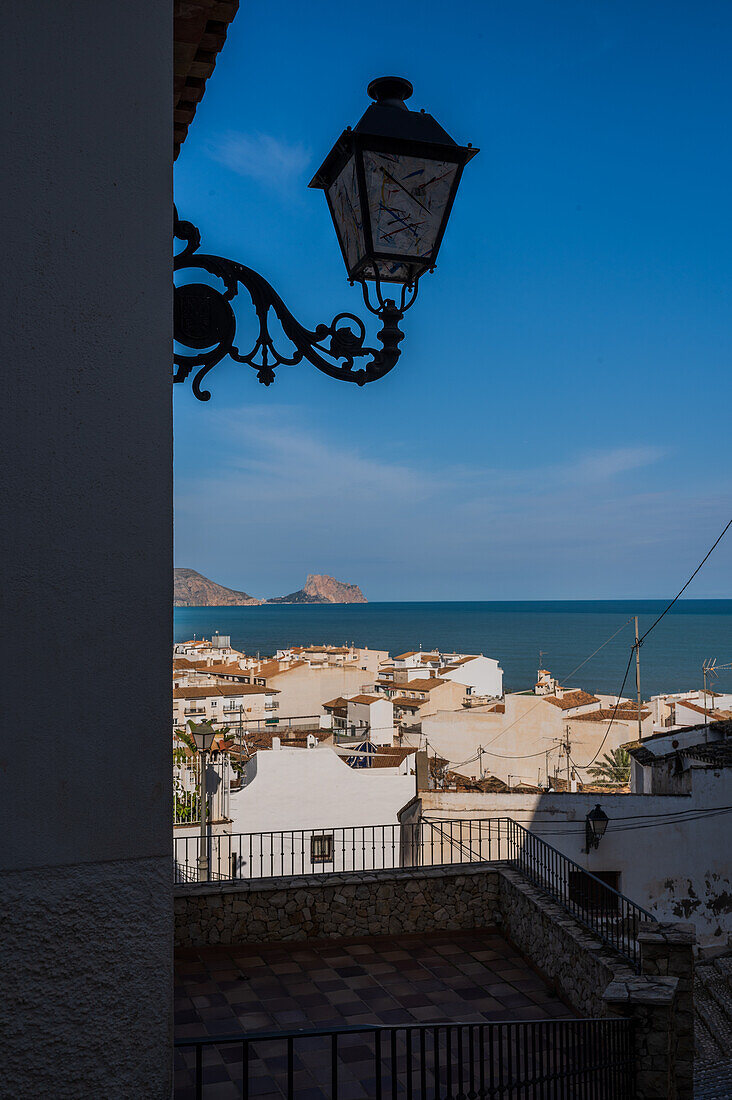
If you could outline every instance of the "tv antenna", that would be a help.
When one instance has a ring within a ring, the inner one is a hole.
[[[705,659],[702,666],[703,678],[704,710],[704,719],[706,724],[708,711],[707,700],[707,683],[718,678],[719,672],[724,671],[732,670],[732,663],[721,664],[717,664],[717,657]],[[714,711],[714,697],[712,692],[711,698],[712,700],[711,710]]]

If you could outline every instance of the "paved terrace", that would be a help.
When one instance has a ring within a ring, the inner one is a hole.
[[[179,959],[178,1100],[192,1095],[187,1071],[199,1067],[206,1100],[243,1095],[257,1097],[296,1096],[298,1100],[411,1094],[414,1075],[421,1074],[421,1095],[465,1095],[484,1088],[483,1069],[490,1095],[543,1097],[548,1081],[558,1099],[598,1094],[636,1100],[691,1100],[693,1092],[693,928],[684,924],[661,924],[530,834],[521,834],[509,861],[477,859],[450,865],[388,867],[280,877],[220,880],[179,885],[175,896],[175,933]],[[247,1061],[251,1090],[242,1094],[237,1080]],[[571,896],[572,875],[581,876],[583,888]],[[379,1093],[374,1066],[379,1066],[383,1088]],[[465,860],[465,837],[458,850]]]
[[[517,951],[494,929],[480,929],[384,937],[179,949],[176,955],[175,1038],[248,1032],[355,1026],[366,1024],[398,1025],[431,1022],[570,1019],[576,1016]],[[340,1097],[344,1100],[364,1100],[375,1095],[373,1052],[371,1041],[357,1035],[342,1053]],[[241,1098],[241,1050],[223,1047],[206,1053],[206,1096],[216,1100]],[[328,1078],[330,1048],[314,1040],[310,1049],[295,1051],[295,1082],[300,1100],[324,1100],[328,1095],[315,1083]],[[284,1066],[283,1047],[261,1045],[250,1094],[260,1100],[286,1095],[278,1086]],[[176,1064],[176,1097],[185,1100],[195,1094],[181,1053]]]

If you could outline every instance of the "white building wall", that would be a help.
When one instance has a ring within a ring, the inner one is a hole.
[[[496,660],[490,659],[483,656],[479,656],[460,665],[452,671],[440,671],[436,674],[441,677],[472,688],[474,694],[492,697],[500,697],[503,693],[503,671]]]
[[[698,811],[732,804],[732,769],[695,769],[691,796],[659,796],[596,794],[480,794],[432,791],[420,792],[423,816],[429,820],[510,817],[589,871],[619,871],[621,892],[662,920],[694,920],[700,942],[723,943],[732,931],[732,871],[729,858],[729,816],[721,815],[700,816]],[[607,830],[597,849],[585,853],[585,816],[598,802],[610,819]]]
[[[282,749],[257,752],[248,766],[243,789],[231,792],[230,806],[233,853],[239,860],[239,873],[242,877],[270,875],[400,865],[398,812],[416,794],[416,776],[400,774],[397,769],[351,769],[331,748]],[[334,861],[325,865],[311,864],[310,847],[312,834],[334,831]],[[252,834],[240,840],[236,834]]]
[[[358,703],[349,700],[347,710],[347,720],[348,726],[355,725],[369,730],[369,738],[375,745],[392,745],[394,733],[394,709],[391,701],[385,698],[376,700],[370,704]]]

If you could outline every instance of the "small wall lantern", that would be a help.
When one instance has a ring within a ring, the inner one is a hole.
[[[600,841],[604,835],[608,824],[608,817],[601,808],[599,804],[596,804],[595,808],[586,815],[586,850],[588,853],[593,849],[598,848]]]

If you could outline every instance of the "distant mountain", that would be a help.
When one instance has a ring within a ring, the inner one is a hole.
[[[304,588],[286,596],[273,598],[266,601],[251,596],[245,592],[231,589],[210,580],[195,570],[177,567],[174,571],[174,606],[180,607],[203,606],[256,606],[265,603],[309,604],[346,603],[367,603],[358,585],[340,582],[327,575],[308,575]]]
[[[320,604],[363,603],[367,602],[359,586],[338,581],[332,577],[325,575],[308,575],[304,588],[285,596],[270,599],[266,603],[309,604]]]
[[[185,568],[175,568],[174,573],[174,607],[197,606],[259,605],[264,602],[241,591],[229,589],[210,580],[194,570]]]

